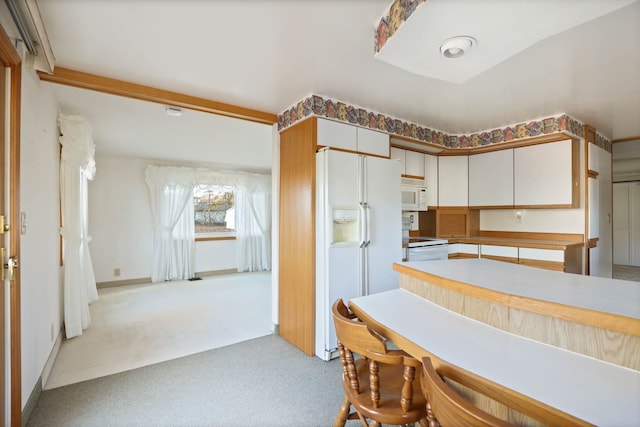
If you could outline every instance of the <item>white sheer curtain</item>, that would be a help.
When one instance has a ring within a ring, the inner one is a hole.
[[[235,202],[236,220],[237,269],[241,272],[251,271],[271,270],[271,193],[262,189],[255,189],[251,191],[246,188],[239,188],[236,194]]]
[[[68,339],[80,335],[91,324],[89,304],[98,298],[95,278],[88,245],[90,238],[88,231],[88,183],[95,175],[95,162],[94,158],[95,148],[91,135],[91,128],[84,118],[77,116],[66,116],[60,115],[59,122],[61,136],[59,140],[62,145],[60,172],[61,209],[62,223],[61,234],[63,238],[64,282],[64,308],[65,330]]]
[[[195,241],[194,231],[193,188],[197,185],[212,185],[235,188],[235,222],[238,271],[259,271],[271,269],[271,175],[232,171],[213,171],[201,168],[171,167],[164,167],[149,165],[146,171],[146,181],[150,190],[155,232],[152,277],[153,282],[177,279],[186,279],[194,276]]]
[[[154,239],[152,273],[152,282],[157,282],[178,279],[188,279],[195,276],[195,245],[193,199],[194,177],[189,168],[167,167],[160,167],[149,165],[146,170],[145,179],[150,191],[152,213],[154,220]]]

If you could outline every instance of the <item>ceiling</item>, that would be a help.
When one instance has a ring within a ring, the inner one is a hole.
[[[313,1],[268,0],[167,1],[161,0],[39,0],[39,7],[58,66],[82,71],[277,114],[312,93],[317,94],[450,133],[470,133],[564,112],[591,125],[608,138],[615,139],[640,136],[640,2],[625,0],[539,0],[535,3],[549,15],[562,14],[558,7],[581,8],[584,2],[615,4],[619,9],[550,36],[537,36],[537,42],[459,84],[412,73],[374,57],[374,29],[392,0],[335,0]],[[134,140],[123,133],[138,124],[147,129],[174,118],[130,111],[122,118],[123,102],[102,101],[102,97],[116,97],[50,84],[65,113],[84,113],[93,124],[97,150],[127,150],[133,155],[148,149],[142,137],[149,136],[153,147],[169,132],[137,133]],[[483,0],[486,11],[473,10],[480,27],[470,26],[468,36],[478,28],[504,39],[512,39],[522,26],[504,17],[505,25],[487,25],[487,17],[520,0]],[[449,12],[434,19],[455,23],[478,0],[448,0]],[[214,136],[233,120],[228,118],[200,131],[192,123],[191,130],[229,144],[229,134],[219,139]],[[187,149],[171,158],[195,161]],[[137,100],[139,109],[159,108]],[[119,142],[120,148],[106,147]],[[524,24],[531,18],[520,16]],[[540,20],[540,13],[531,19]]]

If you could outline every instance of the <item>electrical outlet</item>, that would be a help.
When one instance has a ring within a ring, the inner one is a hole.
[[[121,272],[120,268],[114,268],[113,272],[114,276],[115,277],[119,277],[121,274]]]

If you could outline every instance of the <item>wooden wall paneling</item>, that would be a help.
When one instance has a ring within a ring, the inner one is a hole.
[[[316,179],[315,157],[316,147],[316,119],[312,118],[301,122],[287,129],[280,134],[280,201],[279,238],[279,332],[282,337],[309,355],[314,355],[315,345],[315,203]]]
[[[507,331],[509,330],[508,320],[508,307],[460,293],[443,287],[437,283],[430,283],[402,274],[400,276],[400,288],[404,289],[415,294],[431,301],[447,309],[489,325]],[[440,281],[438,277],[433,277],[434,282]]]
[[[640,360],[637,356],[640,352],[640,336],[608,329],[512,307],[498,303],[492,302],[443,287],[452,285],[447,280],[434,276],[418,279],[405,274],[400,274],[400,287],[447,309],[505,331],[521,336],[636,370],[640,370]]]
[[[640,352],[640,337],[557,318],[542,315],[522,310],[511,308],[509,312],[510,319],[509,326],[509,332],[548,344],[636,370],[640,370],[640,360],[637,356]]]

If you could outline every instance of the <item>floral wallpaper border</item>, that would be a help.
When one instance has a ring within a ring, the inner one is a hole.
[[[389,38],[393,36],[404,22],[409,18],[419,5],[423,4],[426,0],[395,0],[390,6],[388,11],[380,20],[375,30],[374,39],[374,53],[377,54],[386,43]]]
[[[295,123],[311,116],[328,118],[366,128],[375,129],[393,135],[399,135],[419,141],[426,142],[448,148],[469,148],[507,142],[558,132],[568,132],[580,138],[584,135],[583,123],[566,114],[538,119],[494,129],[468,134],[450,134],[362,108],[343,102],[324,97],[319,95],[312,94],[278,115],[278,130],[281,131]],[[613,145],[610,140],[597,132],[595,144],[611,154]]]

